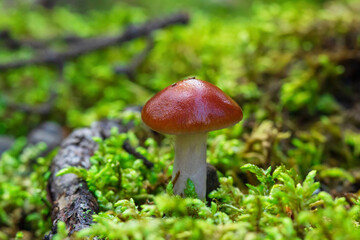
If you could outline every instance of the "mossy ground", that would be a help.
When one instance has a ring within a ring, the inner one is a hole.
[[[104,118],[113,118],[134,121],[136,127],[127,133],[116,134],[104,141],[97,140],[100,147],[92,159],[91,170],[68,169],[84,178],[100,204],[100,213],[94,216],[96,223],[90,228],[80,232],[76,237],[97,236],[115,239],[360,239],[360,205],[359,194],[360,170],[360,105],[360,60],[358,54],[360,46],[360,5],[355,1],[255,1],[250,4],[227,1],[199,2],[195,4],[185,1],[181,4],[140,1],[118,4],[107,1],[111,7],[85,9],[65,4],[48,10],[26,3],[10,4],[6,1],[0,1],[0,29],[9,29],[16,39],[57,39],[67,34],[85,37],[117,33],[131,23],[139,23],[151,18],[180,9],[188,11],[192,22],[187,26],[177,26],[154,33],[155,46],[138,70],[134,82],[113,72],[113,65],[124,65],[145,46],[147,40],[141,39],[85,55],[64,65],[64,82],[56,82],[56,70],[47,66],[32,66],[0,73],[0,133],[18,137],[12,149],[2,155],[0,162],[0,239],[20,238],[27,239],[41,238],[51,227],[50,214],[51,209],[46,197],[46,186],[49,175],[49,166],[56,151],[43,158],[34,157],[45,148],[41,145],[23,149],[26,143],[24,137],[34,126],[46,120],[57,121],[69,132],[75,127],[89,126],[93,121]],[[173,157],[172,138],[155,135],[142,124],[138,113],[121,112],[127,105],[141,105],[156,92],[174,82],[194,75],[217,85],[238,102],[244,110],[244,121],[231,128],[209,133],[208,143],[208,161],[216,167],[220,176],[221,187],[210,195],[211,201],[205,202],[192,198],[182,199],[171,194],[170,176]],[[49,115],[25,114],[7,107],[2,98],[33,105],[46,101],[54,84],[60,93]],[[0,61],[4,62],[33,56],[34,50],[26,47],[11,51],[1,42]],[[151,171],[121,147],[125,138],[156,166]],[[64,226],[60,224],[58,239],[66,237]],[[59,50],[66,48],[60,40],[51,45]]]

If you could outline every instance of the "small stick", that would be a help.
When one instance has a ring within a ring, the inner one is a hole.
[[[172,181],[174,187],[180,175],[180,171],[178,171],[175,176],[173,180]]]
[[[154,166],[155,165],[151,162],[145,157],[141,154],[136,151],[130,144],[128,140],[126,140],[123,144],[122,146],[125,151],[139,159],[141,159],[146,167],[149,168],[153,168]]]

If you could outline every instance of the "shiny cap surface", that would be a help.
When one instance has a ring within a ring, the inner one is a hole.
[[[228,96],[220,89],[214,85],[208,82],[196,79],[185,79],[167,87],[152,97],[145,105],[142,110],[142,119],[144,123],[157,132],[169,134],[184,134],[206,132],[225,128],[233,125],[242,120],[243,116],[242,110],[236,102]]]

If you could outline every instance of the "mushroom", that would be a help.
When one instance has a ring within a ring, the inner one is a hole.
[[[208,82],[193,78],[189,78],[175,83],[159,92],[148,101],[143,108],[141,113],[143,122],[153,130],[162,133],[175,135],[175,158],[172,176],[174,187],[174,193],[183,197],[188,178],[194,183],[196,192],[200,199],[205,199],[206,189],[206,156],[207,132],[224,128],[231,126],[242,120],[243,115],[242,110],[237,103],[216,86]]]

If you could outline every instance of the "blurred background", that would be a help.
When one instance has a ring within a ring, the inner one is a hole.
[[[154,0],[102,1],[80,0],[67,1],[45,0],[0,0],[0,154],[9,149],[8,154],[3,154],[0,161],[0,240],[15,235],[18,230],[28,231],[29,238],[41,236],[50,229],[49,208],[46,204],[46,182],[49,174],[48,168],[54,153],[37,161],[31,160],[46,148],[41,142],[45,142],[49,153],[74,128],[90,126],[94,121],[107,118],[119,118],[123,109],[132,106],[141,106],[156,92],[175,82],[191,76],[214,83],[241,105],[244,112],[243,124],[230,131],[224,130],[225,138],[217,138],[216,133],[209,137],[213,153],[221,148],[222,156],[209,156],[211,162],[223,174],[233,167],[249,162],[265,168],[282,164],[293,168],[303,177],[312,169],[316,169],[323,189],[337,196],[358,193],[360,180],[360,2],[355,0],[264,0],[244,1],[228,0],[168,1]],[[113,37],[121,37],[125,32],[133,36],[127,41],[107,41]],[[233,172],[234,183],[243,186],[241,173]],[[133,37],[142,29],[151,29],[137,37]],[[24,152],[24,147],[33,144],[31,150]],[[236,139],[226,143],[218,144],[228,138]],[[154,29],[150,28],[160,22],[164,24]],[[235,157],[238,162],[229,162]]]

